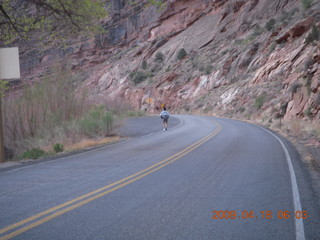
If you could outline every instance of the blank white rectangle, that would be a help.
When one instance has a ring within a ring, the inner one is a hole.
[[[14,47],[10,48],[0,48],[0,80],[11,79],[16,78],[20,78],[20,71],[19,56],[19,52],[18,47]]]

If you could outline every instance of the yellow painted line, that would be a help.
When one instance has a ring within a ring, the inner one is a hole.
[[[0,229],[0,234],[2,234],[20,226],[26,224],[35,220],[47,214],[52,213],[52,214],[37,221],[19,229],[8,234],[0,238],[0,240],[6,240],[18,235],[55,218],[61,215],[86,204],[110,193],[142,178],[168,165],[184,156],[197,148],[209,140],[220,132],[221,127],[218,123],[216,130],[207,136],[188,147],[174,155],[162,161],[147,168],[129,176],[118,181],[84,195],[52,208],[18,222],[2,229]],[[87,199],[80,201],[85,198]],[[71,205],[73,203],[77,204]],[[58,212],[51,213],[55,211]],[[103,191],[107,189],[107,191]],[[72,206],[67,207],[69,205]]]
[[[172,159],[186,151],[187,151],[203,141],[208,137],[210,137],[211,134],[206,137],[193,144],[187,148],[168,158],[162,161],[147,168],[129,176],[118,181],[103,187],[91,192],[74,199],[57,206],[54,207],[35,215],[25,219],[7,227],[0,229],[0,234],[2,234],[17,227],[25,224],[38,218],[65,207],[83,199],[91,196],[105,190],[123,182],[124,182],[151,169],[164,163],[171,160]]]

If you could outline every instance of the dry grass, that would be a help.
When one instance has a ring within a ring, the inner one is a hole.
[[[296,130],[298,134],[295,135],[298,136],[301,134],[306,138],[314,138],[320,140],[320,120],[307,121],[301,120],[297,120],[299,129],[298,131]],[[294,133],[296,133],[295,131]]]
[[[303,126],[301,120],[299,119],[294,119],[290,121],[285,124],[284,127],[288,129],[291,133],[292,134],[296,136],[301,136],[302,134],[303,129],[302,126]]]
[[[300,140],[299,141],[303,142],[304,145],[309,146],[320,147],[320,120],[307,121],[302,119],[292,119],[288,120],[282,120],[281,129],[280,128],[279,120],[274,121],[269,127],[274,130],[279,132],[287,136],[287,137],[291,136],[296,138]]]
[[[45,145],[47,139],[53,139],[55,135],[59,138],[69,132],[68,125],[73,121],[83,116],[88,111],[89,106],[86,102],[86,92],[79,92],[73,85],[71,76],[65,76],[49,79],[45,79],[40,83],[36,83],[30,87],[22,90],[20,94],[8,93],[4,99],[3,103],[4,123],[6,147],[14,150],[16,155],[30,148],[39,147]]]
[[[303,128],[304,131],[310,136],[314,136],[318,138],[320,138],[320,120],[314,120],[310,123],[312,124],[306,124]]]
[[[65,147],[65,151],[69,152],[72,151],[83,149],[95,146],[112,143],[117,142],[122,138],[118,136],[110,136],[112,137],[108,137],[100,139],[84,139],[79,142],[71,144],[67,144]]]

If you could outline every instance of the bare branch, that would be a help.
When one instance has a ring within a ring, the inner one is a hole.
[[[23,37],[20,32],[18,28],[17,29],[16,24],[14,24],[10,17],[5,10],[2,5],[1,3],[0,6],[0,11],[3,15],[8,21],[8,22],[11,26],[16,32],[19,36],[23,38]]]
[[[65,5],[60,1],[62,0],[58,0],[59,3],[64,10],[67,16],[70,20],[72,24],[78,28],[78,30],[82,30],[81,29],[77,23],[73,20],[72,15],[81,16],[79,15],[78,15],[67,10],[66,11]]]

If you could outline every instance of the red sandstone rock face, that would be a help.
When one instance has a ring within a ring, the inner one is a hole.
[[[286,30],[283,34],[279,34],[281,35],[280,37],[276,39],[276,41],[278,44],[289,41],[293,41],[294,39],[303,35],[304,34],[311,28],[312,24],[314,24],[315,20],[313,17],[308,17],[308,18],[301,21],[297,23],[292,27],[288,30],[286,28]]]
[[[201,16],[208,6],[204,1],[192,0],[185,1],[170,1],[168,4],[168,9],[160,18],[157,26],[156,26],[150,30],[150,36],[147,41],[152,41],[158,38],[165,37],[169,35],[183,31],[195,21],[199,19],[199,16]]]
[[[72,71],[84,70],[91,74],[82,86],[89,89],[93,97],[98,98],[107,97],[112,99],[125,98],[136,108],[145,109],[152,112],[157,111],[161,104],[165,104],[174,109],[209,111],[223,114],[228,113],[254,115],[273,118],[280,109],[282,103],[288,103],[285,113],[285,118],[304,117],[306,109],[310,108],[314,118],[320,118],[319,114],[318,97],[320,93],[320,43],[306,44],[304,40],[309,33],[313,24],[320,26],[316,8],[311,16],[303,18],[302,11],[290,14],[290,19],[280,20],[297,7],[302,10],[300,0],[246,0],[217,0],[213,1],[201,0],[168,0],[166,9],[160,10],[150,7],[145,9],[142,2],[132,9],[125,1],[119,1],[115,15],[105,23],[109,30],[108,35],[71,44],[65,51],[48,50],[42,53],[35,51],[27,51],[23,54],[22,67],[25,78],[30,79],[40,78],[46,69],[63,59],[70,64]],[[135,86],[129,74],[133,72],[142,72],[150,77]],[[264,96],[265,102],[258,111],[254,106],[257,96]],[[265,25],[272,17],[277,21],[271,33],[266,30]],[[290,86],[300,81],[302,86],[294,95],[290,91]],[[187,56],[181,60],[177,60],[176,53],[183,48],[187,51]],[[155,61],[155,54],[161,52],[165,55],[162,62]],[[147,70],[140,69],[144,59],[147,63]],[[145,102],[148,97],[155,99],[151,104]]]
[[[292,99],[288,104],[286,118],[303,117],[303,111],[307,108],[305,107],[308,100],[309,99],[305,97],[306,95],[304,91],[303,90],[299,90],[297,93],[293,94]]]

